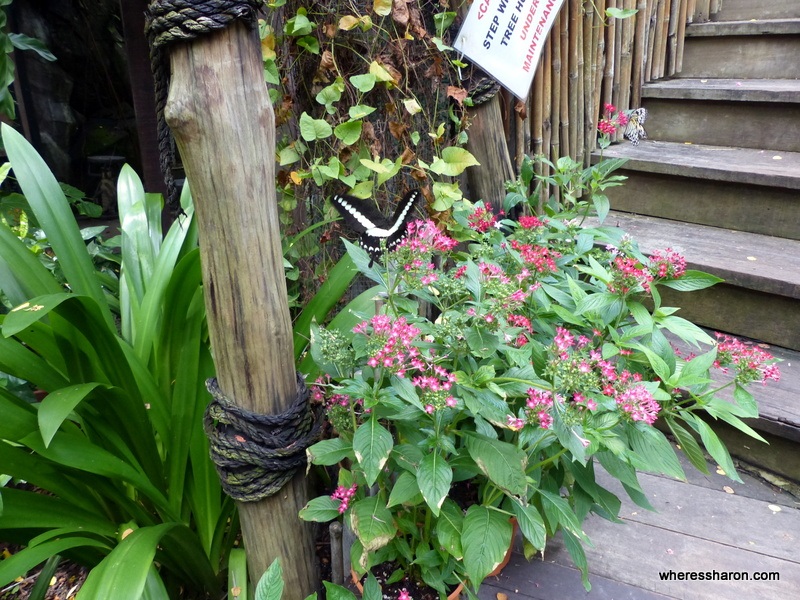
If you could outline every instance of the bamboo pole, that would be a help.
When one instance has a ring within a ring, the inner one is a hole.
[[[569,131],[570,121],[569,106],[569,17],[567,6],[567,12],[562,8],[561,31],[561,63],[560,92],[560,139],[561,143],[560,156],[567,156],[571,155]]]
[[[170,45],[172,81],[165,113],[191,181],[200,236],[202,266],[209,331],[221,390],[243,407],[266,415],[284,412],[295,399],[296,384],[291,331],[280,238],[280,228],[275,197],[274,144],[275,118],[264,82],[259,42],[254,32],[238,21],[220,31],[202,36],[193,42]],[[287,599],[298,600],[314,592],[317,584],[312,529],[296,515],[307,499],[305,474],[301,471],[277,494],[258,502],[238,503],[253,585],[276,557],[282,557]]]
[[[655,63],[657,59],[656,42],[657,20],[658,0],[647,0],[647,6],[648,20],[646,29],[644,33],[645,39],[644,43],[646,50],[646,67],[644,70],[644,81],[651,81],[657,78],[657,66]]]
[[[555,20],[551,38],[552,56],[552,70],[550,82],[552,92],[551,111],[551,142],[547,158],[554,163],[563,153],[561,119],[562,121],[562,81],[563,63],[562,50],[563,46],[561,32],[563,28],[564,14],[565,10],[563,8]],[[550,170],[549,166],[544,169],[543,175],[550,175]],[[542,192],[546,199],[551,191],[547,189]]]
[[[595,7],[590,3],[584,6],[583,32],[584,44],[584,74],[583,91],[584,95],[583,112],[583,149],[584,164],[590,164],[590,158],[596,136],[595,132],[596,126],[596,117],[594,111],[594,77],[596,70],[595,64],[597,49],[597,45],[594,33]]]
[[[695,16],[697,8],[697,0],[688,0],[687,9],[687,23],[691,23],[695,21]]]
[[[547,43],[542,54],[542,59],[538,65],[533,84],[533,95],[529,102],[529,110],[531,114],[531,138],[528,152],[534,156],[542,154],[544,142],[544,109],[547,99],[545,96],[545,73],[549,58],[547,55]],[[521,165],[522,156],[518,156],[518,166]]]
[[[636,17],[623,20],[620,59],[620,71],[619,75],[620,87],[620,98],[618,106],[623,107],[630,107],[630,98],[631,92],[630,83],[632,79],[632,54],[634,38]],[[623,5],[624,9],[633,9],[635,5],[635,0],[624,0]]]
[[[592,26],[592,46],[594,50],[591,67],[591,77],[592,85],[590,94],[591,100],[590,104],[591,132],[587,126],[589,144],[587,144],[587,157],[597,148],[597,126],[599,122],[601,110],[601,92],[603,79],[602,75],[605,63],[605,47],[604,26],[605,0],[598,0],[596,4],[596,10],[593,15]]]
[[[712,15],[716,15],[722,7],[722,0],[711,0],[709,10],[709,19]]]
[[[573,126],[575,131],[576,141],[574,148],[574,158],[578,163],[583,163],[585,154],[585,93],[586,87],[585,83],[586,61],[586,37],[584,33],[584,10],[581,0],[577,0],[576,17],[573,23],[577,29],[575,50],[576,58],[576,64],[575,68],[576,76],[575,86],[576,90],[576,119]]]
[[[677,57],[678,39],[677,39],[681,6],[682,2],[679,0],[672,0],[671,9],[669,15],[668,31],[667,35],[668,39],[668,61],[666,75],[671,76],[677,72],[676,65]]]
[[[603,88],[602,104],[614,104],[615,100],[614,89],[615,68],[617,57],[616,31],[617,31],[616,19],[610,19],[605,29],[606,42],[605,63],[603,77]],[[616,4],[617,0],[607,0],[606,8],[616,8]]]
[[[695,17],[695,22],[705,22],[709,20],[710,0],[697,0],[696,4]]]
[[[569,134],[570,156],[577,159],[578,155],[583,153],[579,149],[581,130],[579,120],[579,106],[581,106],[580,98],[579,79],[580,67],[581,41],[579,37],[581,29],[579,24],[582,20],[580,14],[581,0],[570,0],[569,5],[568,36],[569,77],[568,94]]]
[[[677,45],[676,57],[675,72],[678,73],[682,71],[683,58],[685,38],[685,31],[688,18],[688,14],[689,0],[681,0],[681,6],[678,23],[677,39],[678,47]]]
[[[559,47],[559,40],[554,36],[549,36],[544,50],[543,93],[544,101],[542,115],[542,134],[543,140],[541,153],[548,158],[552,157],[551,147],[555,138],[557,141],[558,127],[554,125],[553,109],[557,104],[553,94],[558,87],[553,85],[555,60],[554,55],[554,49]],[[538,175],[550,175],[549,167],[539,161]],[[541,211],[542,200],[540,196],[538,211]]]

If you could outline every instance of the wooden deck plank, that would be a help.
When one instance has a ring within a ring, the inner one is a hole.
[[[712,21],[691,24],[686,27],[686,37],[750,36],[769,35],[792,35],[800,33],[800,18],[781,18],[777,19],[743,20],[737,21]]]
[[[645,473],[640,476],[643,488],[658,513],[642,510],[624,497],[621,515],[627,525],[615,524],[593,516],[586,521],[585,530],[596,546],[587,550],[593,589],[588,594],[581,588],[580,577],[559,537],[548,543],[544,561],[536,559],[529,563],[517,552],[500,576],[486,581],[479,593],[480,600],[496,600],[498,592],[506,594],[510,600],[559,600],[577,598],[651,600],[673,598],[696,600],[716,600],[720,598],[753,598],[783,600],[800,588],[800,557],[792,551],[800,540],[800,511],[794,498],[745,475],[745,484],[737,484],[714,474],[710,476],[689,472],[689,484]],[[780,581],[662,581],[659,572],[682,572],[778,572]],[[598,475],[606,486],[617,492],[618,486],[606,475]],[[723,481],[736,492],[730,495],[721,489]],[[770,510],[769,504],[782,506],[780,511]]]
[[[646,98],[713,100],[719,101],[800,103],[800,81],[785,79],[746,79],[681,78],[649,82],[643,86],[642,96]]]
[[[800,153],[679,143],[675,142],[645,141],[636,146],[626,143],[612,145],[603,152],[605,158],[628,158],[625,169],[703,179],[760,185],[800,190]]]

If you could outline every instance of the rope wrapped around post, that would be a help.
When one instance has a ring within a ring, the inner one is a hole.
[[[206,385],[213,398],[206,410],[204,418],[204,429],[210,443],[210,453],[219,475],[224,491],[235,500],[246,502],[258,501],[275,494],[293,477],[297,470],[306,465],[306,449],[320,437],[322,419],[310,408],[309,393],[302,376],[298,373],[296,398],[286,412],[276,415],[264,415],[255,413],[238,406],[221,392],[215,377],[206,381]]]
[[[165,118],[164,111],[168,97],[170,74],[168,56],[165,50],[167,44],[178,41],[188,41],[208,33],[222,29],[235,20],[242,19],[251,27],[255,22],[258,9],[264,4],[263,0],[155,0],[147,7],[145,32],[149,40],[151,56],[151,68],[154,75],[157,118],[157,131],[161,170],[167,187],[167,202],[173,213],[180,213],[179,194],[172,171],[175,160],[175,145]]]

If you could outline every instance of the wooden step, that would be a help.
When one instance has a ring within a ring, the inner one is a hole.
[[[692,78],[728,78],[755,79],[759,78],[792,79],[800,78],[800,19],[775,19],[762,21],[722,21],[692,24],[687,27],[681,76]]]
[[[761,340],[766,343],[800,351],[800,260],[800,241],[612,211],[605,224],[620,227],[630,233],[645,253],[658,249],[671,248],[682,253],[690,267],[714,274],[726,282],[704,290],[686,293],[663,289],[663,305],[681,307],[680,315],[700,325],[722,332]]]
[[[724,0],[719,11],[711,16],[711,21],[767,19],[800,18],[800,3],[795,0],[760,0],[756,2],[752,0]]]
[[[686,37],[745,36],[776,35],[785,35],[800,34],[800,18],[782,18],[778,19],[756,19],[732,21],[710,21],[702,23],[694,23],[687,26],[686,31]]]
[[[747,80],[680,78],[646,84],[642,89],[643,105],[650,111],[646,126],[650,138],[665,141],[699,143],[718,146],[744,146],[755,148],[800,152],[800,80],[770,79]]]
[[[644,85],[642,91],[643,98],[675,100],[679,99],[755,103],[777,103],[800,104],[800,81],[789,79],[743,79],[687,78],[682,77],[673,79],[653,81]]]
[[[733,146],[793,152],[800,152],[800,103],[756,103],[701,100],[648,98],[642,102],[649,112],[646,127],[649,138],[666,142],[684,142],[717,146]]]
[[[630,159],[619,172],[629,177],[625,184],[607,191],[613,208],[622,211],[791,239],[800,240],[800,154],[714,147],[644,140],[638,147],[623,141],[606,149],[603,155],[610,158],[624,157]],[[599,160],[599,153],[594,153],[593,161]]]

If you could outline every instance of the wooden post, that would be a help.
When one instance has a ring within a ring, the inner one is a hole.
[[[258,40],[254,31],[237,21],[221,31],[205,35],[190,43],[174,43],[169,46],[172,78],[165,115],[175,137],[192,188],[199,231],[206,308],[219,385],[223,393],[243,407],[266,415],[284,412],[296,394],[291,325],[284,274],[275,187],[275,121],[264,80]],[[302,599],[315,590],[317,584],[315,555],[310,526],[297,517],[307,498],[305,474],[301,471],[277,494],[259,502],[238,504],[251,579],[256,582],[276,556],[281,558],[285,583],[284,600]]]
[[[515,178],[510,154],[506,140],[499,102],[502,94],[498,94],[489,101],[469,111],[471,124],[468,131],[469,135],[467,148],[480,163],[480,167],[472,167],[466,171],[472,200],[476,201],[480,199],[492,205],[495,213],[502,209],[505,196],[505,182]]]
[[[129,73],[135,113],[138,138],[138,145],[142,167],[145,189],[150,192],[159,192],[166,195],[166,187],[160,166],[158,150],[157,124],[153,77],[150,63],[148,42],[144,33],[145,23],[144,13],[149,0],[120,0],[120,8],[125,38],[125,47],[129,68]]]

